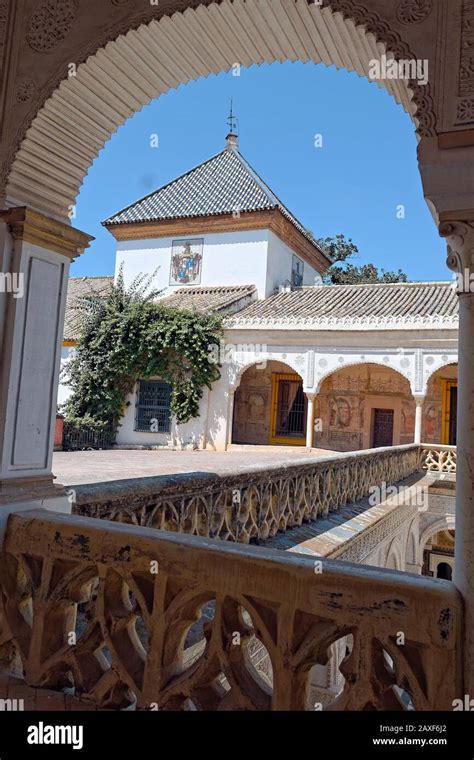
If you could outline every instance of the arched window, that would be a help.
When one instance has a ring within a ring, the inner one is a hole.
[[[436,577],[442,579],[452,581],[452,568],[448,563],[442,562],[438,564],[437,569]]]

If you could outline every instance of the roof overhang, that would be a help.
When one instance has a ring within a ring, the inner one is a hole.
[[[285,243],[302,259],[322,275],[331,266],[331,262],[316,242],[311,242],[277,207],[275,209],[247,212],[241,212],[239,216],[232,214],[226,214],[142,222],[111,224],[104,223],[104,225],[117,241],[132,240],[229,232],[235,232],[247,230],[269,229]]]

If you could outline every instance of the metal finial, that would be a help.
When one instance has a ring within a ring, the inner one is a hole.
[[[230,105],[230,112],[228,120],[228,124],[230,129],[230,133],[232,134],[236,134],[237,129],[236,118],[234,117],[233,108],[233,101],[231,98]]]

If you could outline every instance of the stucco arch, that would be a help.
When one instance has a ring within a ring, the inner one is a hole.
[[[228,428],[231,436],[232,443],[241,444],[272,444],[276,442],[276,412],[278,393],[278,380],[292,380],[295,375],[302,384],[304,389],[304,380],[300,372],[294,368],[293,364],[274,355],[268,363],[259,367],[258,363],[252,362],[240,375],[240,383],[232,395],[233,401],[233,409],[228,418],[232,417],[232,426]],[[307,412],[298,402],[298,419],[306,424]],[[288,445],[293,445],[295,436],[288,433]],[[301,446],[306,442],[306,432],[301,440]],[[293,396],[291,403],[295,400]]]
[[[425,527],[420,537],[419,546],[419,558],[421,563],[423,556],[423,552],[428,541],[431,537],[439,532],[446,530],[455,530],[455,516],[447,514],[434,521]]]
[[[429,373],[425,375],[423,393],[423,395],[426,395],[428,390],[428,386],[431,379],[439,372],[448,367],[458,367],[458,359],[454,359],[449,361],[445,362],[439,366],[432,369]]]
[[[322,376],[317,378],[316,389],[316,393],[320,393],[323,382],[333,375],[341,371],[351,367],[376,365],[393,371],[399,375],[408,382],[411,394],[414,395],[412,379],[409,377],[397,367],[395,367],[390,363],[386,363],[379,359],[370,357],[370,361],[360,361],[362,360],[345,362],[336,367],[334,367],[326,372]]]
[[[392,569],[401,571],[405,569],[405,562],[402,555],[400,544],[400,537],[395,537],[390,545],[387,555],[385,566],[388,569]]]
[[[230,386],[231,392],[235,392],[239,387],[243,377],[247,370],[253,367],[274,362],[286,365],[290,371],[300,376],[305,384],[305,375],[304,368],[298,366],[286,355],[285,360],[278,355],[272,355],[271,353],[267,353],[259,357],[250,359],[241,364],[236,364],[234,368],[234,372]]]
[[[219,2],[171,0],[162,7],[143,8],[144,3],[113,1],[101,27],[98,17],[88,36],[86,20],[76,34],[83,46],[72,44],[76,17],[84,4],[65,1],[70,13],[64,26],[71,52],[66,61],[59,59],[47,82],[36,92],[31,79],[24,83],[19,96],[33,101],[28,116],[23,119],[5,158],[0,179],[5,185],[8,205],[27,205],[61,220],[67,220],[87,171],[100,150],[119,126],[153,99],[183,83],[233,67],[287,60],[311,61],[346,69],[367,77],[371,61],[385,54],[401,60],[421,58],[421,49],[414,50],[402,37],[411,23],[432,22],[431,12],[421,15],[404,0],[393,12],[386,2],[371,2],[371,11],[359,3],[342,0],[323,0],[323,7],[305,0],[223,0]],[[436,121],[430,84],[422,87],[416,82],[386,79],[379,82],[413,118],[421,137],[434,137]],[[50,44],[46,16],[40,14],[26,31],[29,44],[36,55],[47,51]],[[94,15],[100,17],[102,12],[95,8]]]
[[[406,542],[405,559],[406,564],[415,565],[418,563],[419,555],[419,528],[418,517],[410,525]]]

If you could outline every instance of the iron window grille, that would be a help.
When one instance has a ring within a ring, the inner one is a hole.
[[[139,381],[137,392],[135,414],[135,431],[140,432],[147,432],[170,433],[171,420],[170,409],[172,388],[170,384],[162,381],[148,381]]]

